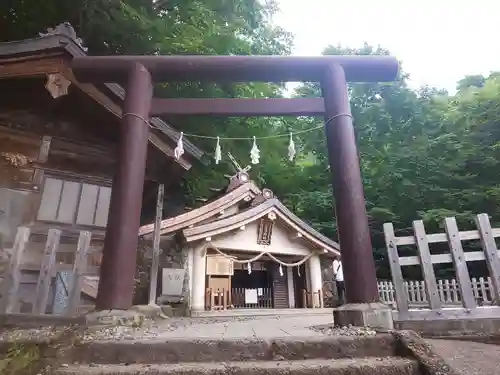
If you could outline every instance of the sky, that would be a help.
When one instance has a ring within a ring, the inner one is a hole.
[[[457,82],[466,75],[477,74],[487,75],[492,71],[500,71],[500,42],[498,38],[500,31],[500,1],[492,0],[312,0],[305,1],[292,0],[278,0],[282,11],[274,17],[274,22],[295,34],[295,43],[294,54],[305,56],[319,55],[326,46],[331,44],[352,47],[361,47],[364,42],[387,49],[402,62],[404,71],[410,74],[410,85],[416,88],[422,85],[444,88],[453,93]]]

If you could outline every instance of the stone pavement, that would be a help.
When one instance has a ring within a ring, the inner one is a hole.
[[[332,325],[333,321],[332,313],[324,314],[297,316],[269,316],[205,318],[175,318],[152,320],[146,320],[142,326],[138,327],[123,326],[105,327],[96,327],[86,330],[83,337],[84,341],[103,340],[136,340],[140,341],[147,340],[192,339],[218,340],[227,339],[263,339],[292,337],[297,338],[323,337],[325,333],[308,328],[314,326]]]
[[[322,336],[322,333],[309,329],[310,326],[318,325],[331,324],[333,320],[331,314],[323,314],[325,315],[303,316],[267,316],[250,318],[220,319],[209,319],[197,318],[186,320],[184,325],[181,319],[176,325],[175,319],[172,321],[167,320],[164,324],[158,323],[159,333],[158,338],[163,338],[167,339],[178,338],[230,339],[259,338],[265,339],[268,338],[301,337],[307,337]]]
[[[479,343],[468,341],[433,339],[427,340],[427,342],[432,345],[438,354],[448,362],[451,367],[455,369],[458,373],[466,375],[492,375],[500,373],[500,346],[492,344]]]

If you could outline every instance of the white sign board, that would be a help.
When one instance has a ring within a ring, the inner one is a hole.
[[[258,302],[258,298],[257,289],[245,289],[245,304],[257,304]]]
[[[184,269],[180,269],[162,268],[162,295],[173,296],[181,296],[183,292],[184,277],[185,271]]]

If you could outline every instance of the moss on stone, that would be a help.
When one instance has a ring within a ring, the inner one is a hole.
[[[48,330],[41,333],[38,337],[33,336],[23,337],[17,332],[8,332],[4,333],[2,342],[0,346],[0,375],[27,375],[50,374],[51,369],[56,368],[71,355],[71,349],[78,345],[80,341],[79,336],[80,327],[69,326],[54,331]]]
[[[0,374],[18,375],[35,374],[39,372],[44,366],[42,357],[40,353],[40,346],[37,344],[17,344],[13,343],[9,348],[4,358],[0,360]]]

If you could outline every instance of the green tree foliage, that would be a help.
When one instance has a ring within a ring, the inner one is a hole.
[[[277,11],[276,1],[240,0],[77,0],[72,1],[58,0],[17,0],[1,2],[0,7],[0,40],[5,41],[36,37],[38,33],[63,22],[70,22],[89,49],[89,54],[160,54],[164,55],[183,54],[226,55],[289,54],[291,49],[291,35],[283,29],[272,24],[272,16]],[[237,119],[202,118],[165,118],[186,133],[226,137],[266,136],[278,131],[281,124],[263,118]],[[158,85],[155,96],[166,97],[277,97],[282,95],[282,86],[263,83],[220,85],[194,82],[182,85]],[[225,184],[223,174],[231,170],[227,162],[213,168],[196,168],[189,177],[186,186],[190,197],[206,194],[208,188]],[[249,161],[248,150],[252,147],[249,142],[222,142],[223,153],[232,152],[243,164]],[[259,143],[265,160],[278,160],[280,156],[277,152],[276,141]],[[211,153],[216,145],[214,140],[192,139],[197,145]],[[253,169],[259,175],[260,166]]]
[[[427,87],[416,91],[409,88],[406,82],[407,78],[403,73],[395,83],[354,84],[350,86],[351,103],[360,153],[367,208],[372,229],[374,252],[379,265],[379,277],[389,277],[382,228],[384,222],[392,222],[400,234],[411,234],[411,221],[422,218],[430,232],[441,230],[443,217],[456,216],[462,229],[470,229],[473,225],[474,214],[485,212],[491,215],[494,222],[500,221],[498,176],[494,171],[499,168],[499,132],[497,122],[500,117],[500,80],[495,73],[488,78],[479,76],[465,77],[459,84],[459,92],[454,96],[449,96],[446,92]],[[301,165],[299,171],[304,176],[315,176],[311,185],[301,184],[302,189],[294,195],[294,204],[300,215],[310,219],[320,230],[334,237],[335,226],[331,207],[329,174],[325,152],[324,137],[320,132],[310,134],[303,140],[306,153],[316,154],[315,163]],[[325,50],[325,54],[387,54],[387,51],[366,46],[357,50],[332,46]],[[317,84],[305,84],[296,90],[297,96],[319,96],[320,90]],[[297,121],[298,126],[315,126],[319,120]],[[442,275],[450,270],[441,269]]]
[[[411,233],[411,222],[421,217],[429,231],[439,230],[443,217],[457,216],[461,229],[471,228],[474,214],[485,212],[491,215],[494,223],[500,224],[500,126],[500,75],[468,76],[458,82],[455,96],[427,86],[415,91],[407,86],[407,75],[402,73],[394,83],[354,84],[350,86],[351,103],[360,154],[367,209],[372,227],[374,251],[379,267],[379,277],[388,277],[381,224],[391,220],[399,234]],[[290,54],[292,42],[291,35],[271,22],[276,8],[275,1],[235,0],[7,0],[0,3],[0,39],[5,41],[34,37],[46,28],[69,20],[92,54]],[[262,163],[253,167],[252,177],[271,189],[297,214],[330,237],[335,238],[336,233],[330,175],[323,131],[317,130],[295,137],[299,157],[292,163],[286,159],[287,137],[259,141]],[[167,118],[178,128],[187,133],[225,137],[269,136],[286,133],[291,129],[300,130],[310,129],[321,124],[321,118],[282,119],[251,118],[239,119],[197,118]],[[283,86],[263,83],[220,85],[194,82],[182,85],[158,85],[156,95],[167,97],[244,97],[266,98],[283,96]],[[209,195],[209,188],[223,186],[229,163],[195,168],[187,178],[186,195],[190,198]],[[231,151],[242,164],[248,163],[251,141],[223,141],[223,152]],[[389,54],[386,50],[366,45],[359,49],[329,46],[324,54]],[[320,96],[318,83],[305,83],[295,90],[295,96]],[[190,139],[209,152],[214,149],[215,140]]]

